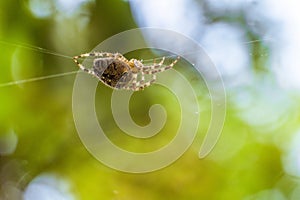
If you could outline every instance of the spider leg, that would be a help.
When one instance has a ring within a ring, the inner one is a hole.
[[[136,60],[134,61],[135,65],[140,73],[141,74],[140,78],[140,82],[138,79],[137,73],[134,73],[137,75],[133,77],[133,81],[125,88],[124,89],[135,91],[140,91],[154,83],[156,80],[156,76],[155,74],[151,74],[151,80],[145,82],[145,74],[150,74],[148,73],[147,72],[147,68],[148,70],[153,69],[157,69],[162,66],[163,63],[165,59],[165,57],[163,57],[163,58],[157,65],[155,61],[154,60],[154,64],[152,66],[145,66],[141,64],[141,62],[138,63]],[[145,68],[146,67],[146,71]]]
[[[156,63],[156,59],[154,59],[154,61],[153,65],[147,66],[143,66],[142,70],[145,72],[151,70],[160,68],[163,64],[165,59],[165,57],[163,57],[161,61],[157,64]]]
[[[156,75],[154,74],[152,74],[152,76],[151,80],[148,81],[143,83],[139,88],[139,90],[141,90],[153,84],[156,80]]]
[[[85,53],[78,56],[74,56],[73,59],[77,65],[78,62],[79,64],[78,59],[82,58],[91,57],[109,57],[118,58],[124,61],[128,61],[127,60],[122,54],[118,53],[101,52],[95,52],[91,53]]]
[[[152,76],[151,80],[150,80],[146,82],[145,81],[144,73],[141,77],[141,81],[137,81],[137,78],[134,83],[133,81],[132,84],[129,85],[124,88],[125,89],[127,90],[138,91],[142,90],[147,87],[154,83],[156,79],[156,75],[154,74],[152,74]]]
[[[141,78],[140,85],[143,85],[145,82],[145,76],[143,71],[141,71]]]
[[[85,53],[78,56],[74,56],[73,59],[75,60],[76,58],[76,60],[81,58],[90,57],[116,57],[120,55],[122,56],[121,54],[117,53],[101,52],[94,52],[90,53]]]
[[[153,68],[147,71],[144,71],[145,74],[153,74],[165,71],[172,68],[178,61],[180,58],[181,57],[177,57],[177,59],[173,61],[170,65],[162,67],[163,68],[154,68],[152,67]]]
[[[95,76],[95,72],[87,68],[81,64],[81,63],[77,60],[81,58],[92,57],[111,57],[120,59],[125,62],[128,60],[121,54],[119,53],[100,52],[94,52],[92,53],[86,53],[76,56],[73,57],[73,59],[74,61],[81,70]]]
[[[94,71],[91,70],[83,66],[78,60],[78,59],[83,57],[87,57],[90,55],[88,54],[81,54],[81,55],[73,57],[73,59],[74,61],[81,70],[88,73],[92,75],[95,75]]]
[[[114,56],[114,57],[123,61],[124,62],[128,62],[128,61],[123,55],[119,53],[116,53],[112,55]]]
[[[146,86],[148,82],[145,83],[145,75],[143,71],[141,71],[141,79],[139,82],[137,79],[136,83],[136,87],[139,88],[144,88],[146,83]]]
[[[143,89],[149,86],[155,82],[156,80],[156,75],[154,74],[152,74],[152,76],[151,80],[148,81],[143,83],[142,88]]]
[[[133,77],[131,85],[131,87],[135,88],[139,86],[139,82],[137,81],[138,75],[137,73],[133,73]]]
[[[122,54],[118,53],[112,53],[114,54],[109,53],[107,53],[111,55],[108,57],[115,57],[113,58],[118,59],[124,62],[128,62],[128,59],[123,56]]]

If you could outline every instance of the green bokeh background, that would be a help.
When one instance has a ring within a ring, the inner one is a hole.
[[[131,199],[187,199],[192,200],[207,199],[282,199],[277,196],[263,198],[252,196],[266,190],[279,190],[285,199],[289,199],[294,189],[299,183],[299,179],[288,174],[284,170],[283,156],[299,126],[299,92],[290,92],[288,102],[292,107],[292,112],[288,112],[283,123],[279,120],[270,126],[268,131],[263,131],[246,123],[242,118],[231,96],[240,92],[239,88],[228,91],[227,114],[221,138],[209,156],[203,159],[198,159],[198,152],[209,124],[211,114],[209,94],[203,80],[187,62],[181,61],[175,68],[191,80],[201,106],[201,124],[196,138],[192,146],[178,161],[161,170],[144,174],[130,174],[116,171],[105,166],[92,157],[81,142],[75,128],[72,113],[72,91],[75,74],[3,87],[0,87],[0,149],[9,151],[0,155],[0,183],[2,187],[0,197],[4,199],[13,199],[5,186],[8,182],[22,192],[35,177],[44,173],[52,174],[68,182],[70,186],[69,191],[76,199]],[[49,54],[33,47],[40,47],[63,55],[72,56],[88,52],[105,39],[120,32],[137,27],[132,15],[128,2],[119,0],[99,0],[86,2],[72,15],[65,17],[53,7],[49,16],[42,18],[33,15],[29,8],[29,1],[19,0],[0,0],[0,83],[22,80],[77,70],[77,67],[71,59]],[[160,136],[148,141],[146,146],[144,142],[124,137],[114,122],[109,108],[111,89],[99,84],[96,96],[99,121],[104,124],[108,137],[122,148],[139,152],[151,151],[168,143],[178,123],[180,112],[177,102],[170,92],[155,85],[141,92],[134,94],[130,106],[132,117],[138,125],[149,124],[148,110],[151,105],[157,103],[164,105],[170,117]],[[270,51],[259,42],[248,46],[252,62],[252,67],[257,76],[257,82],[247,89],[251,95],[256,96],[255,89],[260,87],[261,80],[272,75],[265,67],[267,56],[260,56]],[[139,58],[150,58],[157,55],[137,52],[129,55]],[[242,19],[225,17],[217,21],[236,21],[247,28]],[[253,33],[249,32],[249,39],[260,39]],[[280,90],[275,83],[271,83],[271,90]],[[52,6],[56,1],[49,1]]]

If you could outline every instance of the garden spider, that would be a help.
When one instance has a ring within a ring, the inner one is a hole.
[[[155,82],[156,78],[156,73],[162,72],[171,68],[178,62],[179,58],[178,56],[170,65],[165,66],[163,65],[165,57],[157,64],[155,62],[151,65],[143,65],[142,61],[135,59],[127,60],[122,54],[118,53],[114,53],[102,52],[104,53],[97,52],[92,53],[88,53],[82,54],[78,56],[73,57],[74,61],[82,71],[86,72],[99,79],[103,83],[108,86],[114,89],[123,89],[128,90],[137,91],[141,90]],[[94,59],[92,68],[90,69],[87,68],[80,63],[79,63],[78,59],[87,57],[101,57]],[[145,75],[147,74],[151,76],[151,80],[145,82]]]

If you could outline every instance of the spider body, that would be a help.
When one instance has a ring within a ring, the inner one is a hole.
[[[106,85],[110,87],[120,89],[126,86],[126,84],[130,82],[134,76],[132,75],[130,66],[125,62],[118,60],[110,58],[99,58],[94,60],[93,68],[92,69],[98,79],[100,76],[100,81]]]
[[[156,80],[156,73],[164,71],[173,67],[178,61],[179,57],[170,64],[171,65],[166,66],[162,65],[165,59],[164,56],[161,61],[157,65],[155,62],[151,65],[144,65],[141,60],[134,59],[128,60],[122,55],[118,53],[111,53],[103,52],[105,53],[96,52],[94,53],[88,53],[73,57],[75,62],[81,70],[90,74],[97,78],[103,83],[108,86],[114,89],[121,89],[137,91],[149,86]],[[93,65],[91,69],[89,69],[82,65],[78,60],[79,58],[83,58],[85,57],[96,57],[93,62]],[[145,81],[145,74],[151,75],[151,80]]]

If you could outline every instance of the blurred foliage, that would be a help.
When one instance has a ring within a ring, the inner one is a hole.
[[[229,96],[227,116],[222,135],[219,142],[210,156],[202,160],[198,158],[198,152],[210,119],[210,102],[207,89],[201,78],[196,75],[189,65],[182,60],[176,69],[184,74],[194,84],[202,109],[201,122],[197,137],[191,148],[177,161],[168,167],[152,173],[140,174],[129,174],[116,171],[101,164],[85,149],[78,136],[74,125],[72,113],[72,91],[75,75],[70,75],[4,87],[0,87],[0,137],[8,139],[10,145],[16,142],[16,148],[10,153],[0,154],[0,182],[2,186],[7,182],[15,183],[20,190],[24,190],[33,178],[42,173],[54,173],[71,182],[71,191],[77,199],[196,199],[242,199],[263,190],[278,188],[284,195],[289,196],[291,190],[287,185],[294,181],[284,174],[281,158],[283,152],[279,145],[284,146],[299,127],[299,112],[289,118],[288,122],[268,134],[262,134],[253,127],[242,120],[236,107]],[[0,63],[1,68],[0,83],[26,79],[77,70],[76,66],[71,59],[43,53],[44,50],[31,49],[28,44],[53,51],[63,55],[76,55],[87,52],[105,39],[120,32],[136,27],[128,2],[117,0],[105,0],[88,1],[80,6],[78,10],[69,16],[53,8],[50,16],[43,18],[36,17],[29,9],[29,0],[0,0]],[[145,152],[153,150],[166,144],[172,137],[178,123],[180,110],[173,95],[165,90],[155,86],[134,95],[130,107],[133,118],[139,126],[149,123],[148,111],[150,106],[157,103],[164,105],[170,117],[162,132],[164,136],[152,139],[150,143],[139,140],[133,141],[119,130],[114,123],[109,107],[112,90],[99,84],[96,97],[97,107],[102,112],[98,114],[99,121],[103,123],[111,140],[127,150]],[[261,53],[268,53],[268,49],[258,43],[252,46],[253,70],[258,71],[269,72],[261,67],[265,61]],[[15,168],[7,167],[13,161],[19,163]],[[13,136],[3,137],[12,133],[16,134],[17,140]],[[2,195],[8,192],[2,187]],[[279,139],[282,144],[275,145]],[[56,1],[51,1],[54,8]],[[0,145],[6,143],[1,140]]]

